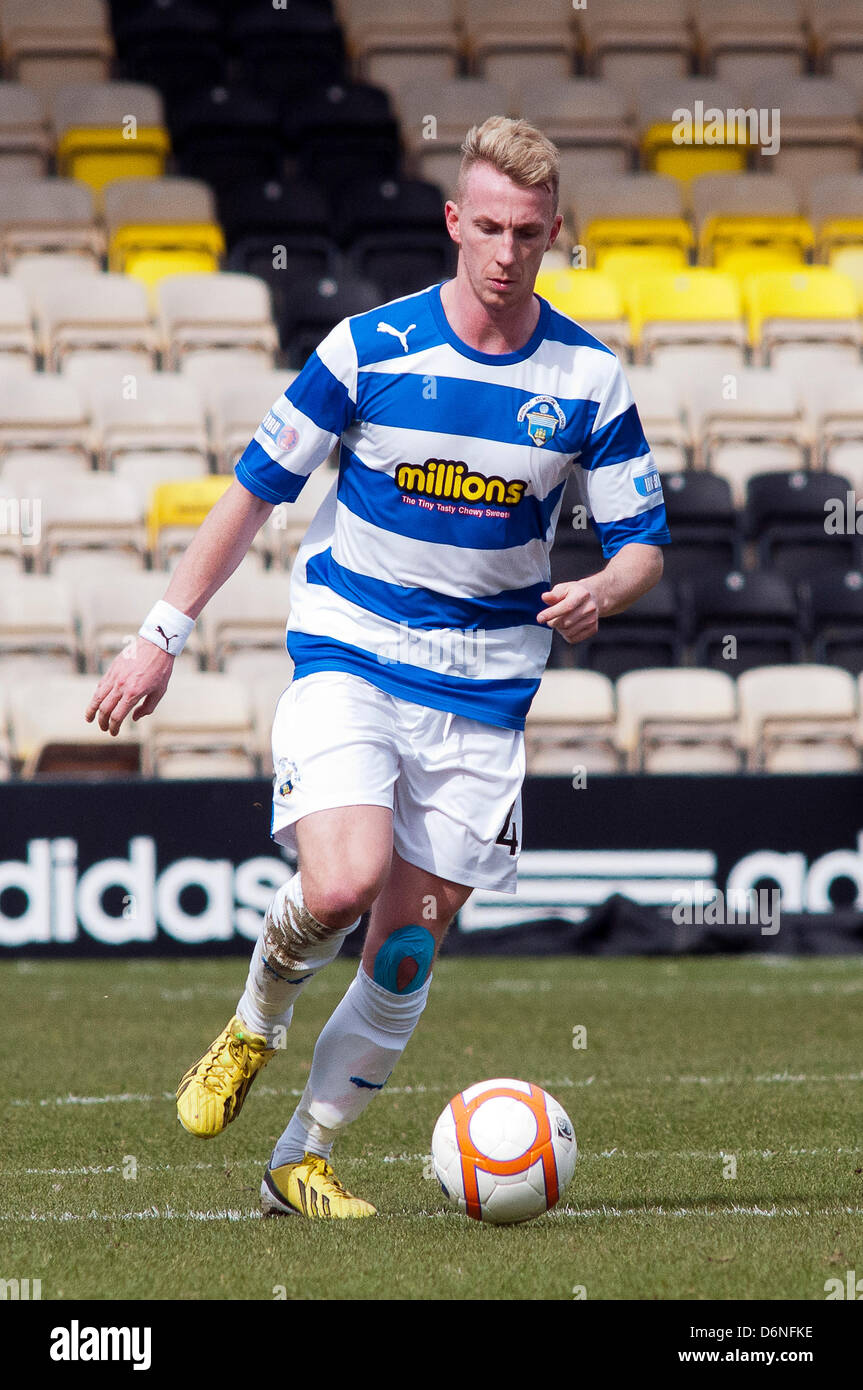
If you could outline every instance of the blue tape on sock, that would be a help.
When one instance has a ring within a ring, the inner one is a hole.
[[[375,959],[373,979],[375,983],[395,994],[408,994],[421,988],[425,981],[434,958],[435,942],[432,933],[425,928],[417,925],[408,925],[398,929],[390,935],[380,948]],[[397,982],[399,967],[404,959],[414,959],[418,968],[413,978],[405,988],[399,990]]]

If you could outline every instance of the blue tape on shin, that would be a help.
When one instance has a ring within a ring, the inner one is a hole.
[[[393,993],[409,994],[421,988],[425,981],[432,963],[435,947],[434,937],[426,928],[415,925],[408,925],[398,929],[390,935],[380,948],[375,959],[373,980],[377,984]],[[402,990],[398,989],[397,980],[399,967],[402,961],[409,958],[415,961],[418,968],[411,982]]]

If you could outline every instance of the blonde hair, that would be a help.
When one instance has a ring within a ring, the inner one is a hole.
[[[555,211],[557,211],[559,183],[559,155],[556,146],[540,131],[524,120],[493,115],[480,125],[473,126],[468,132],[462,145],[462,158],[457,181],[457,200],[463,202],[467,175],[475,163],[486,162],[522,187],[546,186],[551,192]]]

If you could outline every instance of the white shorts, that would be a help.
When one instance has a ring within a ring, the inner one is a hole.
[[[523,734],[402,700],[349,673],[324,670],[293,681],[277,703],[272,736],[274,779],[272,837],[296,853],[295,822],[312,812],[346,806],[377,805],[393,809],[394,849],[408,862],[456,884],[515,893],[521,834],[521,787],[525,770]]]

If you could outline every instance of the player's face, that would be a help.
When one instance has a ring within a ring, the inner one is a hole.
[[[468,172],[460,204],[450,201],[445,205],[448,231],[460,249],[459,275],[465,275],[478,300],[491,312],[522,308],[532,295],[534,283],[544,254],[552,245],[560,229],[562,217],[554,214],[552,194],[545,188],[523,188],[489,164],[478,161]]]

